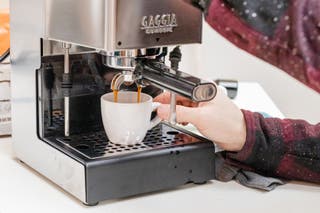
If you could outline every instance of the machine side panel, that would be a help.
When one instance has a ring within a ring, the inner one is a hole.
[[[36,81],[36,69],[40,68],[41,54],[41,46],[40,41],[44,32],[44,1],[40,0],[16,0],[10,2],[11,24],[11,49],[12,71],[12,98],[13,148],[16,156],[21,160],[82,201],[86,203],[85,182],[85,170],[83,165],[42,141],[37,137]]]
[[[95,0],[91,1],[85,0],[46,0],[46,15],[45,13],[46,18],[45,37],[49,39],[60,41],[68,42],[76,44],[80,44],[83,46],[91,47],[99,49],[103,49],[105,40],[104,41],[105,29],[105,0]]]

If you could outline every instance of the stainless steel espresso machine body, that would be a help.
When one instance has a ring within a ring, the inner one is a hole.
[[[175,126],[175,95],[179,94],[198,102],[212,100],[216,93],[215,85],[179,71],[179,64],[182,55],[178,46],[168,54],[168,47],[201,42],[202,14],[186,0],[35,0],[16,0],[11,2],[11,45],[12,69],[12,107],[14,152],[18,158],[87,205],[93,205],[103,200],[119,198],[176,187],[188,183],[203,183],[214,178],[214,145],[209,141]],[[138,145],[122,146],[110,143],[103,129],[100,111],[100,96],[113,90],[135,90],[141,86],[144,92],[156,97],[164,89],[171,91],[171,118],[169,123],[164,122],[148,132],[144,142]],[[165,59],[168,56],[172,66],[165,65]]]

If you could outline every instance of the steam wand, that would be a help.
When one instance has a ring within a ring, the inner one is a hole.
[[[70,100],[72,84],[71,78],[70,67],[70,61],[69,56],[71,45],[72,44],[67,43],[63,43],[64,55],[64,72],[62,82],[62,86],[64,98],[64,133],[66,137],[70,136]]]
[[[182,56],[181,51],[179,46],[176,46],[172,52],[170,52],[170,54],[169,59],[171,63],[171,69],[175,71],[175,74],[178,78],[180,75],[179,68],[179,64],[181,61]],[[170,112],[169,123],[173,125],[176,124],[177,120],[176,119],[177,115],[176,114],[176,93],[175,93],[171,91],[170,94]]]

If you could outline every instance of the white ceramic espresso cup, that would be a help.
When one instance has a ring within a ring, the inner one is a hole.
[[[153,98],[147,94],[141,93],[141,99],[140,103],[137,103],[137,92],[124,92],[118,91],[118,102],[114,102],[114,94],[110,93],[106,94],[101,97],[101,111],[104,128],[109,139],[112,143],[124,145],[133,145],[142,142],[146,135],[147,131],[158,125],[161,121],[160,117],[156,117],[151,121],[151,116],[152,112],[156,110],[160,105],[160,103],[153,102]]]

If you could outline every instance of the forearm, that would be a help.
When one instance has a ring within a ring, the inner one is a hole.
[[[291,120],[287,119],[283,120],[274,118],[265,118],[258,113],[254,113],[247,111],[243,111],[245,117],[247,128],[247,135],[246,142],[242,150],[236,153],[232,152],[227,152],[227,157],[229,162],[245,168],[253,170],[264,175],[282,177],[288,179],[299,180],[320,183],[320,123],[316,125],[312,125],[302,120]]]

